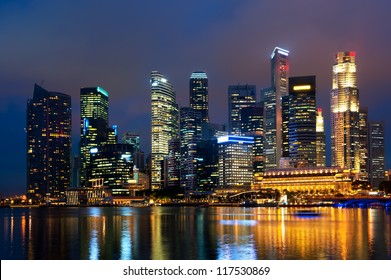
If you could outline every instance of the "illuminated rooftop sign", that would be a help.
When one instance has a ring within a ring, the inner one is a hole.
[[[229,135],[225,136],[222,136],[217,139],[218,144],[228,143],[245,144],[254,144],[254,138],[252,137],[244,136]]]
[[[103,94],[107,97],[108,97],[108,92],[102,88],[101,87],[97,87],[97,91]]]
[[[296,91],[311,90],[311,85],[300,85],[296,86],[293,86],[293,90]]]
[[[272,53],[271,55],[271,59],[273,59],[276,53],[278,53],[282,55],[287,56],[289,55],[289,51],[278,47],[275,47],[275,48]]]

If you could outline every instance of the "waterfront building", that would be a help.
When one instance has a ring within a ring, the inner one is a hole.
[[[289,51],[278,47],[276,47],[271,54],[271,87],[266,88],[261,91],[264,100],[265,120],[264,124],[265,138],[265,169],[269,169],[279,167],[281,157],[288,156],[288,122],[289,118],[288,113],[288,89],[290,65],[289,56]]]
[[[173,88],[171,84],[163,75],[156,71],[152,71],[150,83],[151,87],[151,183],[152,189],[160,189],[163,185],[161,181],[163,173],[161,162],[169,155],[168,144],[171,139],[178,137],[178,106],[176,103],[176,96]]]
[[[103,178],[103,184],[110,189],[121,188],[126,183],[133,179],[133,146],[129,144],[121,144],[107,144],[90,149],[91,167],[91,179]]]
[[[202,136],[201,131],[202,115],[200,112],[188,107],[180,108],[180,143],[181,165],[181,172],[180,170],[181,178],[181,188],[187,193],[192,191],[197,188],[197,165],[200,165],[201,163],[198,159],[197,146],[200,141]]]
[[[290,77],[289,80],[289,156],[293,167],[316,167],[316,80],[315,76],[304,76],[302,77]]]
[[[61,93],[49,91],[35,84],[33,98],[27,101],[27,124],[26,128],[27,144],[27,198],[33,202],[42,202],[52,200],[65,199],[65,190],[70,187],[71,179],[71,122],[72,118],[71,113],[71,96]]]
[[[90,178],[91,170],[90,150],[98,147],[98,146],[108,142],[108,135],[115,138],[115,133],[114,129],[108,129],[108,122],[109,118],[108,113],[108,101],[109,96],[107,91],[100,87],[87,87],[85,88],[81,88],[80,93],[80,123],[81,127],[80,134],[80,186],[83,187],[87,186]]]
[[[264,168],[264,160],[263,156],[264,150],[264,142],[263,119],[263,106],[262,108],[258,102],[257,106],[254,106],[242,108],[240,112],[241,116],[241,135],[254,137],[253,156],[253,169],[254,183],[255,187],[259,187],[262,181]]]
[[[201,113],[202,123],[209,123],[208,106],[209,102],[208,89],[208,78],[205,72],[200,71],[196,71],[191,74],[190,81],[190,95],[189,93],[190,101],[190,107],[194,110]]]
[[[360,151],[359,128],[359,91],[357,87],[356,58],[355,52],[338,52],[335,58],[335,62],[333,66],[333,74],[331,96],[331,165],[342,167],[346,169],[360,170]]]
[[[181,143],[179,138],[174,138],[169,141],[169,152],[167,161],[167,167],[168,177],[167,184],[166,188],[172,189],[179,190],[181,185],[180,177],[181,173]]]
[[[122,139],[122,143],[129,144],[133,146],[133,155],[134,165],[139,169],[142,171],[146,168],[145,167],[144,152],[141,151],[140,146],[140,135],[137,133],[128,131],[124,133]]]
[[[351,190],[352,182],[356,178],[356,174],[340,167],[309,167],[305,168],[290,168],[269,170],[264,173],[263,184],[263,188],[269,188],[276,189],[283,193],[287,191],[292,192],[297,192],[297,191],[314,194],[317,193],[327,194],[344,193]]]
[[[240,109],[251,106],[254,106],[256,102],[256,85],[230,85],[228,89],[228,113],[229,117],[228,120],[228,130],[231,135],[240,135],[241,125],[240,113]]]
[[[324,118],[322,114],[322,108],[318,108],[317,110],[316,121],[316,166],[321,167],[325,167],[326,165],[326,146],[325,137],[324,122]]]
[[[368,108],[366,107],[360,106],[359,111],[359,132],[360,154],[360,176],[361,180],[368,180],[369,164],[369,160],[368,156],[369,150],[368,127],[369,126],[368,121]]]
[[[250,189],[253,182],[253,149],[254,141],[253,137],[243,136],[229,135],[218,138],[219,168],[219,188],[228,189]]]
[[[369,142],[369,146],[370,150],[369,152],[370,160],[369,177],[372,188],[378,189],[380,183],[385,180],[385,147],[384,142],[385,144],[384,133],[384,121],[370,121],[370,126],[369,133],[370,131]]]
[[[217,138],[213,138],[209,140],[203,140],[198,143],[197,148],[197,161],[202,162],[197,167],[197,184],[198,188],[202,191],[209,191],[213,190],[218,187],[219,179],[219,151],[218,147]]]

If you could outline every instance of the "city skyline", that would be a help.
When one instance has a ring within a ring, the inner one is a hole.
[[[0,3],[1,16],[0,29],[9,38],[2,47],[7,55],[0,58],[1,68],[0,73],[1,119],[8,139],[2,139],[2,180],[0,190],[3,194],[22,193],[26,190],[25,174],[26,170],[25,157],[26,100],[31,97],[35,83],[41,84],[46,90],[61,92],[72,96],[73,123],[72,138],[73,152],[76,152],[79,139],[79,106],[78,97],[81,87],[103,86],[110,94],[110,126],[117,123],[121,134],[126,131],[140,132],[143,149],[149,154],[150,141],[148,137],[150,121],[149,73],[153,70],[161,71],[172,83],[181,107],[188,107],[188,78],[193,71],[202,70],[209,76],[209,116],[212,123],[227,123],[228,116],[226,98],[228,86],[232,84],[255,84],[258,90],[270,86],[270,52],[276,45],[290,50],[291,76],[317,75],[317,107],[322,107],[326,125],[330,119],[329,115],[332,66],[335,54],[340,51],[357,51],[358,85],[360,92],[360,104],[368,107],[369,121],[385,121],[386,150],[389,154],[387,133],[391,124],[387,119],[387,105],[391,101],[387,94],[389,86],[385,69],[388,56],[386,50],[389,43],[375,32],[364,32],[371,30],[382,30],[383,34],[390,25],[385,13],[390,4],[385,1],[376,6],[353,2],[352,18],[341,20],[353,29],[350,35],[338,31],[338,26],[333,26],[328,30],[324,24],[332,21],[321,16],[317,21],[312,31],[309,22],[316,22],[310,15],[297,24],[308,32],[289,32],[282,30],[277,36],[270,32],[261,24],[270,25],[273,19],[266,16],[265,10],[273,8],[282,2],[263,4],[258,3],[225,1],[221,16],[219,1],[213,4],[196,3],[207,9],[204,22],[186,18],[186,5],[175,1],[162,8],[178,14],[184,26],[173,28],[177,22],[165,18],[150,10],[152,4],[131,4],[120,2],[125,7],[132,6],[131,12],[135,19],[127,19],[119,7],[110,4],[98,5],[77,4],[77,8],[68,3],[54,4],[43,1],[35,6],[24,1],[11,2]],[[110,19],[108,26],[98,23],[94,25],[82,24],[82,14],[89,8],[103,16],[106,9]],[[167,52],[171,45],[167,42],[163,32],[150,33],[158,22],[162,22],[161,30],[171,30],[174,42],[183,42],[182,48]],[[316,5],[301,2],[292,7],[285,3],[282,12],[288,17],[283,22],[293,18],[287,15],[306,5]],[[304,33],[312,40],[318,39],[325,43],[316,48],[307,43],[300,43],[300,33]],[[249,44],[238,44],[232,40],[234,34],[240,34],[242,30],[247,31],[239,36],[244,40],[249,34]],[[337,2],[330,2],[324,10],[342,14],[343,9],[334,11]],[[373,22],[361,23],[362,14],[376,17]],[[75,23],[64,24],[66,17],[75,14]],[[209,38],[205,46],[198,43],[193,46],[195,39]],[[327,150],[331,149],[329,126],[326,134]],[[135,40],[128,41],[120,38],[127,31]],[[265,21],[253,19],[257,11],[266,17]],[[148,11],[144,19],[134,15],[143,11]],[[132,27],[139,22],[144,24],[139,29]],[[8,151],[10,146],[17,146],[17,151]],[[386,165],[390,165],[390,156],[386,154]],[[62,37],[56,36],[56,28],[61,31]],[[39,18],[46,12],[49,16],[44,19]],[[46,41],[53,42],[49,47],[44,46]],[[144,52],[140,51],[145,46],[150,48]],[[145,23],[153,17],[153,24]],[[116,19],[116,12],[123,16]],[[196,38],[189,38],[192,31]],[[147,43],[140,43],[138,36]],[[349,2],[340,5],[349,7]],[[23,16],[27,17],[14,25]],[[80,25],[82,32],[75,30]],[[352,25],[347,24],[352,19]]]

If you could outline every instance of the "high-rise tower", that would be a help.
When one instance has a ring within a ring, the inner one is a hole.
[[[264,104],[265,124],[265,169],[278,168],[281,157],[286,156],[288,149],[288,118],[289,111],[285,105],[288,100],[287,95],[288,97],[289,65],[289,51],[276,47],[271,54],[271,87],[262,90]]]
[[[231,85],[228,89],[228,115],[229,113],[228,126],[229,132],[233,135],[241,135],[241,125],[240,112],[241,108],[249,107],[255,105],[256,101],[256,85]]]
[[[316,81],[315,76],[305,76],[303,77],[293,77],[289,78],[289,157],[294,167],[316,167]]]
[[[332,157],[331,162],[333,166],[337,166],[358,171],[360,170],[360,153],[359,130],[359,92],[357,86],[356,63],[356,56],[355,52],[339,52],[336,56],[333,68],[333,74],[331,96],[331,155]]]
[[[28,198],[35,202],[42,202],[46,199],[56,199],[65,197],[65,190],[70,187],[71,169],[71,97],[65,94],[54,92],[50,92],[35,84],[33,98],[27,101],[27,192]]]
[[[369,140],[370,154],[369,152],[370,158],[370,162],[369,177],[372,188],[378,189],[379,185],[385,178],[385,163],[384,126],[384,121],[371,121],[369,127]]]
[[[151,157],[151,184],[153,189],[158,189],[162,187],[161,177],[162,179],[162,167],[161,163],[169,154],[168,144],[171,139],[178,137],[178,106],[176,103],[176,96],[173,88],[171,84],[163,75],[156,71],[152,71],[150,83],[151,87]]]
[[[209,99],[208,94],[208,78],[205,72],[196,71],[191,74],[190,81],[190,107],[196,111],[200,112],[202,117],[202,123],[209,123],[208,106]]]
[[[318,108],[317,110],[316,121],[316,166],[323,167],[327,166],[326,165],[326,148],[325,137],[324,122],[324,118],[322,114],[322,108]]]
[[[90,156],[90,151],[95,148],[107,142],[109,134],[113,134],[108,128],[108,92],[100,87],[88,87],[86,88],[81,88],[80,93],[80,122],[81,126],[80,153],[81,168],[80,173],[80,185],[83,187],[87,186],[91,171]]]

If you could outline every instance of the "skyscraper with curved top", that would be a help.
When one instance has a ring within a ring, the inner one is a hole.
[[[151,89],[151,181],[152,189],[158,189],[162,187],[162,162],[169,154],[168,144],[171,139],[178,137],[178,106],[176,103],[176,96],[173,88],[170,82],[160,73],[152,70],[150,83]]]
[[[332,165],[359,171],[360,169],[360,152],[359,129],[359,92],[357,86],[356,63],[356,52],[338,52],[335,58],[335,62],[333,66],[333,72],[331,96],[331,147]]]

